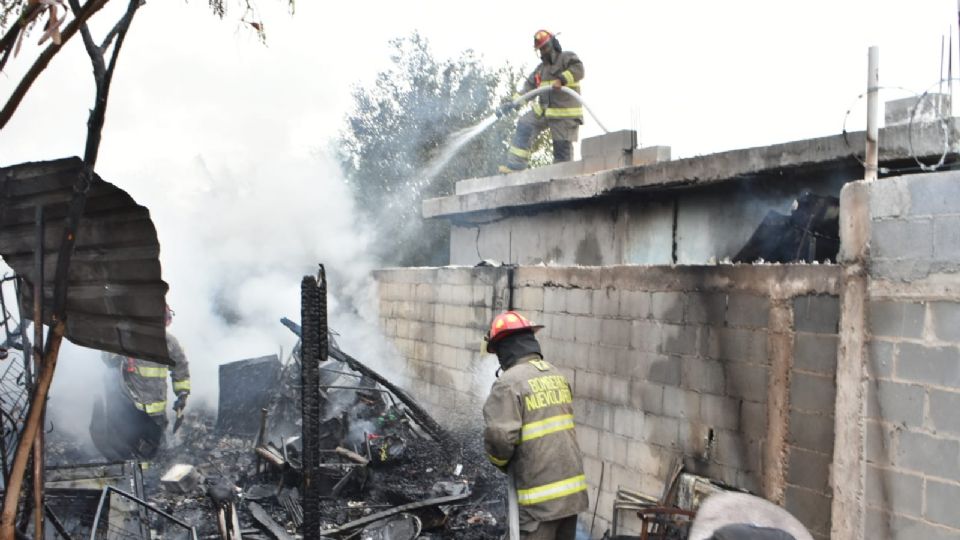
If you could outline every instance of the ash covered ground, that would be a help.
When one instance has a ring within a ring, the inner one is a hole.
[[[380,538],[473,539],[500,538],[505,531],[506,499],[504,476],[486,461],[479,429],[448,433],[441,439],[427,434],[404,407],[367,378],[361,377],[355,388],[327,390],[321,462],[319,513],[323,538]],[[296,393],[290,393],[299,371],[285,366],[270,388],[270,409],[264,434],[235,436],[216,411],[189,409],[179,433],[172,436],[169,425],[164,447],[143,468],[143,499],[156,508],[196,527],[199,538],[222,538],[221,510],[235,511],[243,538],[265,538],[304,537],[301,498],[300,431]],[[104,461],[54,433],[48,437],[48,462],[53,466],[73,466]],[[443,497],[457,499],[440,504],[428,504],[336,533],[330,529],[402,506]],[[160,479],[177,464],[191,465],[194,472],[177,483]],[[81,535],[91,526],[93,516],[59,516]],[[163,534],[165,520],[152,517],[148,526]],[[347,366],[331,363],[330,367],[346,374]],[[329,379],[326,384],[343,382]]]

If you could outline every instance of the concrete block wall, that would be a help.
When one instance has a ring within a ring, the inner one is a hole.
[[[403,387],[412,393],[441,422],[453,429],[476,427],[481,420],[477,406],[485,398],[494,378],[497,362],[480,353],[480,342],[491,317],[502,308],[506,299],[501,296],[507,289],[505,271],[493,268],[403,268],[377,271],[380,322],[384,333],[398,352],[397,365],[390,366]]]
[[[867,307],[868,341],[866,399],[865,537],[881,539],[960,539],[960,274],[957,269],[960,258],[960,173],[948,172],[879,180],[870,185],[870,283]]]
[[[821,538],[830,527],[828,469],[832,445],[832,372],[836,363],[837,267],[743,266],[691,267],[619,267],[519,267],[514,274],[513,302],[516,309],[547,326],[539,335],[546,358],[563,371],[574,386],[578,433],[585,460],[592,505],[597,504],[594,538],[609,527],[614,495],[619,485],[659,497],[672,462],[681,459],[689,470],[755,493],[779,492],[779,499]],[[380,285],[382,323],[411,370],[410,389],[437,412],[452,408],[479,421],[480,407],[492,381],[445,357],[450,356],[477,365],[476,346],[497,306],[508,302],[506,269],[475,268],[381,270],[375,274]],[[782,420],[783,438],[774,446],[767,433]],[[785,366],[787,377],[775,380],[770,373]],[[628,519],[621,530],[636,531],[638,522]],[[406,317],[416,317],[415,329],[402,328]],[[786,407],[770,415],[771,398]],[[775,468],[768,461],[770,455],[779,456]],[[779,470],[781,481],[767,473]],[[772,318],[774,312],[789,316]]]

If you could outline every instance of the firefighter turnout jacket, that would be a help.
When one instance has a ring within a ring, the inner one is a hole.
[[[485,424],[484,439],[485,449],[491,462],[502,470],[512,470],[516,481],[521,530],[535,531],[538,523],[560,519],[588,510],[587,486],[581,454],[576,437],[572,401],[572,390],[566,378],[551,365],[535,354],[526,356],[504,371],[493,385],[483,409]]]
[[[548,59],[541,62],[525,81],[522,94],[538,88],[552,86],[558,78],[563,85],[580,94],[580,82],[584,76],[584,68],[582,63],[575,53],[568,51],[552,51]],[[583,111],[580,102],[574,97],[559,89],[555,89],[539,94],[532,104],[534,115],[548,119],[573,119],[583,124]]]
[[[169,357],[176,364],[172,369],[165,365],[150,361],[117,355],[109,355],[106,360],[109,366],[120,370],[123,390],[132,403],[134,407],[149,415],[161,425],[166,421],[167,389],[166,379],[169,375],[172,381],[174,394],[190,393],[191,386],[188,362],[181,346],[176,338],[169,333],[166,335]]]

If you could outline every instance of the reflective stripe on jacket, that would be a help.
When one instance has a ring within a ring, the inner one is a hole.
[[[571,388],[566,378],[547,362],[534,355],[522,359],[504,372],[494,384],[483,410],[485,423],[484,438],[485,449],[491,462],[502,469],[509,466],[515,476],[522,529],[531,530],[534,523],[560,519],[586,510],[588,503],[586,479],[584,475],[581,453],[576,438]]]
[[[190,392],[189,365],[182,348],[176,338],[168,333],[166,337],[169,355],[176,365],[172,368],[155,362],[116,355],[108,355],[107,360],[109,365],[119,367],[124,388],[126,394],[136,408],[152,416],[164,416],[167,402],[167,375],[172,378],[174,393]]]
[[[558,53],[554,51],[548,61],[542,61],[526,80],[523,89],[523,94],[539,87],[550,86],[558,79],[568,88],[580,93],[580,82],[584,76],[584,68],[582,63],[575,53],[568,51]],[[538,95],[531,105],[535,115],[558,119],[563,118],[578,119],[582,124],[583,114],[582,106],[577,99],[561,90],[555,89]]]

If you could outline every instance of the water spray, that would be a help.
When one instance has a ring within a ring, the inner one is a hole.
[[[422,183],[428,183],[439,173],[464,145],[494,124],[499,117],[496,112],[486,117],[474,126],[457,131],[450,138],[443,146],[437,156],[427,164],[423,171]],[[568,87],[562,86],[559,90],[575,98],[605,133],[609,132],[578,93]],[[512,104],[515,109],[523,105],[532,98],[544,92],[555,89],[551,86],[544,86],[527,92],[513,100]]]

